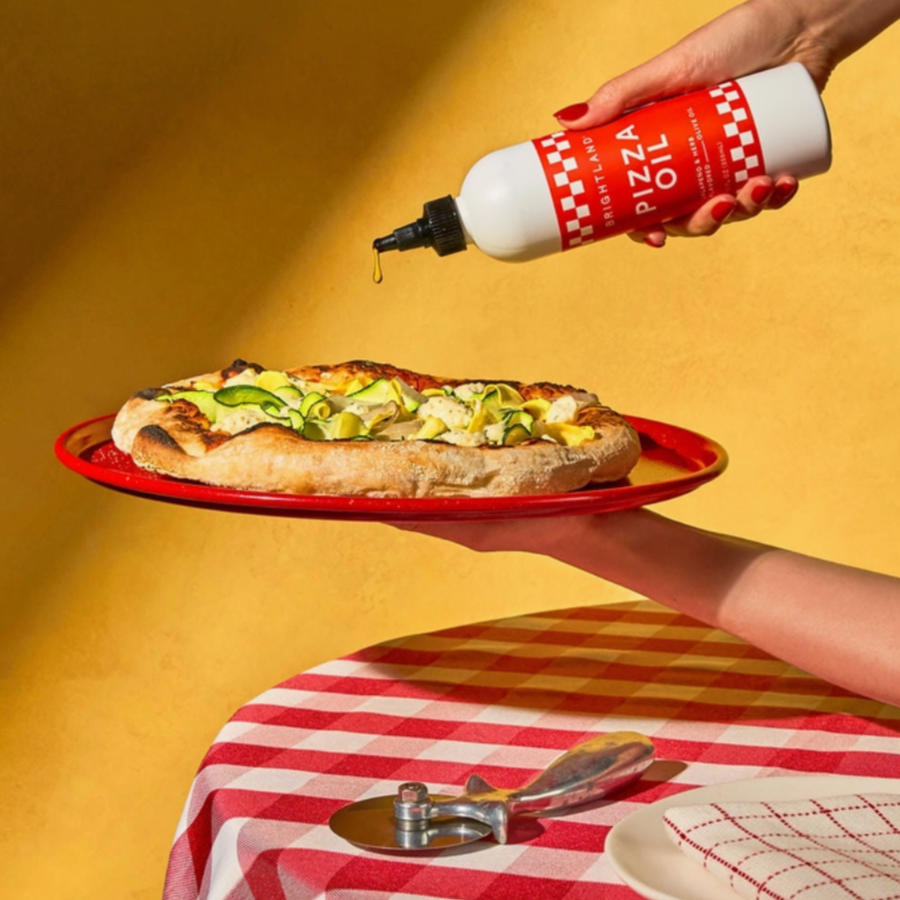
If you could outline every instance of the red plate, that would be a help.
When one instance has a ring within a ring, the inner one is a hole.
[[[295,517],[379,521],[470,519],[495,519],[593,514],[643,506],[680,496],[717,477],[727,466],[727,453],[718,443],[685,429],[637,417],[627,417],[640,435],[643,454],[628,479],[613,484],[561,494],[529,495],[480,498],[470,497],[404,499],[269,493],[215,487],[154,474],[138,468],[129,456],[116,449],[110,438],[113,414],[71,427],[58,438],[54,449],[62,464],[98,484],[147,498],[213,509]]]

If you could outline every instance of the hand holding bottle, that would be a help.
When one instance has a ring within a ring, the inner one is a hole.
[[[376,252],[432,246],[441,256],[464,250],[470,243],[497,259],[524,261],[625,233],[652,246],[662,247],[668,235],[694,236],[714,234],[724,222],[748,218],[785,205],[797,191],[798,179],[826,171],[830,158],[827,126],[818,96],[836,65],[900,18],[900,0],[747,0],[693,33],[659,56],[603,85],[587,102],[570,106],[555,115],[574,138],[558,132],[486,155],[469,170],[459,195],[426,204],[423,217],[374,242]],[[677,108],[680,119],[669,133],[669,115]],[[695,109],[693,95],[704,95]]]
[[[579,131],[602,124],[620,116],[624,111],[657,100],[791,62],[803,63],[821,92],[837,64],[900,18],[900,0],[748,0],[708,23],[651,60],[602,85],[587,102],[570,106],[555,115],[564,127]],[[762,174],[747,181],[735,195],[722,194],[709,198],[703,206],[690,215],[629,233],[632,238],[658,248],[664,245],[667,236],[701,236],[714,234],[724,222],[752,218],[765,209],[779,209],[797,193],[797,180],[787,175],[774,179]]]

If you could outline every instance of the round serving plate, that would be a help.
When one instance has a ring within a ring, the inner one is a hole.
[[[129,456],[116,448],[110,436],[114,415],[107,415],[73,426],[60,435],[55,445],[56,455],[64,465],[97,484],[145,498],[193,506],[239,512],[299,517],[367,521],[420,521],[479,520],[598,514],[653,504],[686,494],[720,475],[728,463],[726,451],[717,442],[683,428],[643,418],[626,416],[641,437],[642,454],[627,480],[563,494],[526,495],[497,497],[384,498],[346,495],[308,495],[236,490],[175,479],[140,469]]]

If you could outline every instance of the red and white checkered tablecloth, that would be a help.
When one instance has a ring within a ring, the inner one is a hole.
[[[589,900],[634,900],[638,896],[621,882],[602,853],[610,827],[644,804],[699,786],[788,773],[834,773],[891,777],[900,775],[900,710],[858,696],[813,678],[734,638],[650,602],[639,602],[528,615],[401,638],[319,666],[274,687],[240,709],[220,732],[194,780],[170,857],[164,900],[434,900]],[[393,855],[361,850],[332,834],[327,823],[334,811],[355,800],[394,794],[400,781],[421,780],[435,793],[459,794],[468,776],[476,772],[498,787],[521,787],[565,751],[597,733],[636,730],[653,738],[658,758],[641,781],[615,797],[555,818],[514,820],[505,846],[488,839],[446,851]]]

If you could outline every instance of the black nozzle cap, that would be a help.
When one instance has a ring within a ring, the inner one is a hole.
[[[379,252],[394,250],[404,251],[422,247],[433,247],[440,257],[468,249],[465,235],[455,202],[451,195],[425,204],[423,210],[423,217],[410,224],[394,230],[392,234],[374,240],[373,247]]]

